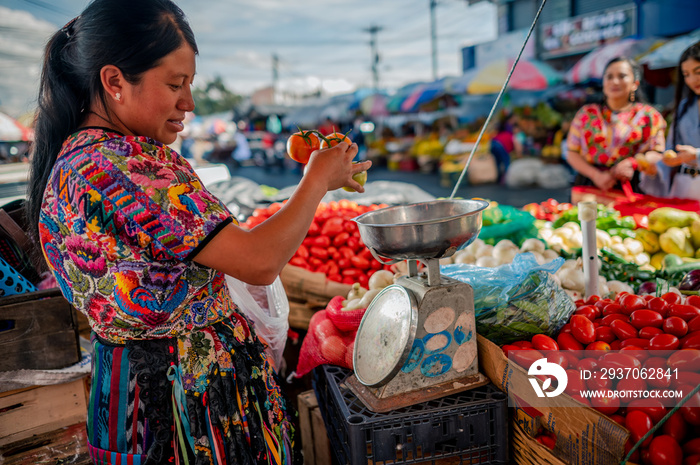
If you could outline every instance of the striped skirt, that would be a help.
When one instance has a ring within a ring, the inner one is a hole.
[[[248,320],[235,312],[227,319],[202,330],[175,338],[151,340],[132,340],[123,345],[111,344],[92,335],[93,352],[92,380],[87,426],[90,456],[95,464],[213,464],[257,464],[274,465],[301,464],[302,460],[292,420],[291,406],[282,393],[274,370]]]

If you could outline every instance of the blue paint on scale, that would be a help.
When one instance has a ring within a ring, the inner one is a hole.
[[[417,338],[414,342],[410,353],[405,363],[401,370],[406,373],[409,373],[419,366],[425,352],[425,348],[422,340]]]
[[[449,371],[452,366],[452,360],[447,354],[435,354],[426,358],[421,365],[421,373],[427,377],[437,377]]]
[[[429,341],[435,337],[442,335],[446,338],[446,343],[442,347],[432,350],[426,350],[426,354],[432,354],[441,352],[448,348],[452,340],[452,337],[450,333],[446,331],[443,331],[439,333],[434,333],[426,335],[422,340],[427,348]]]
[[[460,345],[471,340],[473,336],[472,330],[465,334],[462,326],[457,326],[454,331],[454,339],[457,344]]]

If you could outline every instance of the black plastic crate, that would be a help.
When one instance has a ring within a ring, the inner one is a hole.
[[[508,432],[506,395],[490,384],[482,387],[384,413],[371,412],[356,396],[344,382],[353,372],[336,366],[322,365],[313,371],[313,386],[326,427],[333,451],[340,465],[397,464],[423,463],[476,464],[508,464]]]

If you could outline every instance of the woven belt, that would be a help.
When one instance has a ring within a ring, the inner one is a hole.
[[[700,175],[700,168],[694,168],[686,166],[681,166],[679,173],[680,174],[686,174],[691,176],[692,177],[696,177],[694,176]]]

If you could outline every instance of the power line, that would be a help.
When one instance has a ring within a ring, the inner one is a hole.
[[[52,4],[41,0],[24,0],[25,2],[56,13],[70,17],[72,14],[70,11],[59,8]]]

